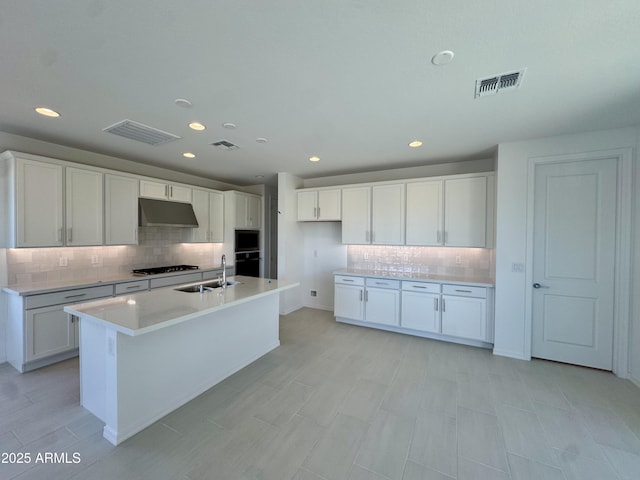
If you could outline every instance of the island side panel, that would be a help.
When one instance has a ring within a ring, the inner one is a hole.
[[[107,410],[106,405],[106,399],[107,345],[107,329],[101,324],[86,318],[79,321],[79,333],[80,339],[79,344],[80,396],[80,404],[101,420],[106,421]]]
[[[116,332],[114,372],[107,372],[107,378],[116,378],[115,384],[108,386],[107,396],[110,410],[115,413],[115,422],[109,414],[104,431],[105,437],[114,444],[118,444],[197,396],[279,345],[279,293],[270,295],[178,324],[139,336],[130,336]]]

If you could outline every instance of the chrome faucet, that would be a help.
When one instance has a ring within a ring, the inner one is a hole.
[[[226,287],[226,282],[227,284],[226,277],[226,256],[227,255],[223,254],[221,259],[222,271],[222,282],[221,287],[224,288]]]

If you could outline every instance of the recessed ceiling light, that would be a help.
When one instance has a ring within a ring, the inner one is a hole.
[[[44,107],[38,107],[34,110],[38,113],[44,116],[53,117],[59,117],[60,115],[59,113],[51,109]]]
[[[445,65],[449,63],[453,60],[454,56],[454,52],[448,50],[444,50],[434,55],[431,61],[435,65],[440,66]]]
[[[318,156],[313,156],[309,158],[309,161],[313,162],[317,162],[321,160],[320,159]]]
[[[196,155],[190,152],[186,152],[182,154],[184,157],[189,158],[195,158],[196,156]]]
[[[236,124],[232,123],[224,123],[222,126],[227,129],[235,129],[237,128]]]
[[[419,140],[414,140],[407,145],[410,147],[415,148],[419,147],[423,145],[423,142]]]
[[[189,100],[181,98],[177,98],[179,99],[175,99],[174,103],[179,107],[188,108],[192,107],[192,103]]]
[[[255,178],[258,179],[263,179],[264,177],[264,175],[255,175]]]
[[[258,143],[262,143],[261,144],[267,143],[268,140],[266,138],[260,137],[258,139],[257,137],[255,141]]]
[[[206,129],[206,127],[202,124],[198,122],[191,122],[189,125],[190,128],[197,131],[201,131]]]

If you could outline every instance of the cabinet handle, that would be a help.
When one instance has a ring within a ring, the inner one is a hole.
[[[320,207],[318,207],[317,210],[317,218],[319,219],[321,215],[320,212]]]
[[[386,282],[375,282],[376,285],[390,285]]]
[[[368,302],[368,292],[369,291],[365,290],[365,302]]]
[[[167,185],[165,185],[165,197],[169,197],[169,186]]]
[[[173,196],[173,188],[171,185],[169,188],[170,196],[171,199]]]
[[[313,213],[314,218],[318,219],[316,218],[318,218],[317,209],[318,208],[314,207],[314,215]]]
[[[441,311],[444,312],[445,312],[445,300],[446,299],[442,298],[441,303]]]
[[[439,230],[437,230],[437,243],[439,244],[441,241],[441,231]]]
[[[65,299],[78,298],[83,297],[87,295],[86,293],[81,293],[83,294],[78,294],[66,296],[64,297]]]
[[[360,290],[360,300],[362,303],[363,299],[363,292],[364,291]]]
[[[412,288],[423,289],[427,289],[427,287],[425,286],[421,286],[413,285]]]
[[[434,310],[437,311],[438,311],[438,298],[434,298]]]
[[[472,293],[472,291],[470,290],[455,289],[456,292],[468,293]]]
[[[137,289],[141,288],[141,286],[135,285],[133,286],[129,286],[125,288],[128,290]]]
[[[354,282],[354,280],[352,279],[342,279],[343,282]]]
[[[72,227],[69,227],[67,233],[67,241],[70,242],[72,241]]]

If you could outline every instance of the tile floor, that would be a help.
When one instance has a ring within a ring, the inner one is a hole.
[[[541,361],[526,362],[493,356],[490,351],[335,323],[330,312],[303,309],[281,319],[281,346],[116,448],[101,437],[102,424],[79,405],[78,363],[75,359],[20,376],[7,364],[0,366],[0,452],[30,452],[32,464],[0,464],[0,479],[96,479],[349,480],[449,480],[640,479],[640,389],[605,372]],[[37,453],[66,453],[70,461],[79,452],[79,464],[35,464]]]

